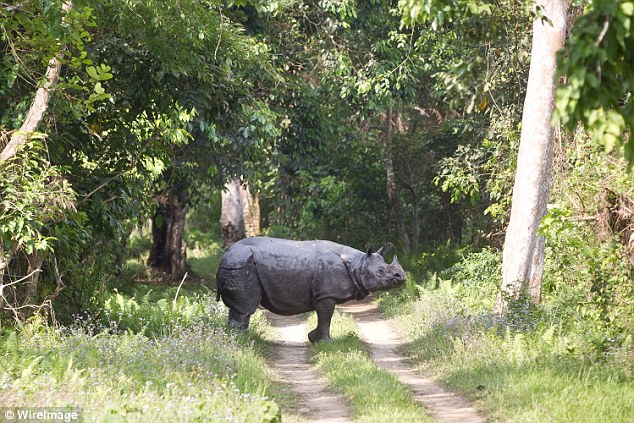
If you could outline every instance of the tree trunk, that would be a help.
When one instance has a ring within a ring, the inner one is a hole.
[[[396,185],[396,180],[393,159],[392,130],[392,107],[390,106],[386,109],[385,126],[385,130],[384,134],[385,138],[386,156],[387,195],[396,220],[397,228],[401,246],[407,255],[410,251],[410,241],[406,230],[404,218],[401,206],[400,199]]]
[[[19,130],[14,133],[9,142],[0,153],[0,163],[9,159],[15,155],[19,147],[27,142],[31,133],[36,130],[42,120],[44,115],[47,110],[50,99],[50,92],[54,85],[58,82],[61,69],[61,63],[58,57],[54,57],[50,59],[45,76],[45,80],[43,85],[37,89],[35,97],[28,111],[25,119]],[[68,1],[63,3],[62,8],[64,15],[62,18],[62,24],[64,23],[66,14],[72,9],[72,2]]]
[[[36,250],[31,254],[26,257],[28,265],[28,274],[31,274],[26,291],[26,295],[24,300],[23,305],[32,305],[37,298],[37,294],[39,286],[39,278],[44,259],[44,254]]]
[[[251,194],[248,183],[246,182],[241,185],[241,196],[243,215],[247,237],[252,237],[260,235],[261,231],[260,226],[260,214],[259,199],[257,194]]]
[[[503,313],[507,311],[509,302],[518,298],[524,290],[531,295],[532,301],[536,303],[540,300],[543,268],[544,240],[537,237],[537,229],[546,212],[551,186],[553,150],[553,127],[551,122],[555,96],[556,84],[554,79],[556,70],[556,54],[563,46],[566,28],[566,6],[564,0],[537,0],[536,4],[543,12],[547,19],[538,18],[534,21],[531,60],[527,89],[522,118],[522,127],[510,220],[505,239],[502,270],[503,282],[496,306],[498,312]]]
[[[61,63],[58,57],[53,57],[49,61],[45,75],[45,80],[43,85],[37,89],[35,97],[19,130],[14,133],[8,143],[0,152],[0,163],[10,159],[15,155],[19,147],[27,142],[30,134],[36,130],[40,124],[47,109],[50,99],[50,92],[54,85],[58,82],[61,69]],[[0,239],[0,287],[2,284],[6,270],[12,258],[12,254],[6,251]],[[62,17],[62,25],[65,21],[65,17],[72,8],[72,2],[67,1],[62,4],[62,10],[64,13]]]
[[[418,193],[413,191],[412,194],[412,229],[411,248],[416,248],[420,242],[420,235],[421,231],[418,204],[420,200],[420,197]]]
[[[170,188],[157,197],[157,208],[152,220],[152,245],[148,261],[148,265],[153,271],[162,273],[174,280],[180,280],[189,270],[186,260],[187,256],[184,235],[185,219],[187,210],[185,197],[174,188]]]
[[[235,178],[227,183],[222,193],[222,207],[220,225],[221,223],[221,231],[224,242],[224,248],[227,249],[236,242],[246,237],[246,231],[243,211],[242,198],[240,186],[240,178]]]

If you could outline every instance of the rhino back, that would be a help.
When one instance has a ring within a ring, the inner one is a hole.
[[[339,303],[347,301],[357,296],[357,291],[351,279],[344,259],[352,261],[357,260],[363,253],[349,247],[329,241],[320,240],[312,241],[298,241],[270,238],[253,238],[247,243],[252,247],[257,271],[264,293],[263,305],[275,312],[293,314],[313,310],[316,302],[326,298],[333,298]]]
[[[296,314],[314,310],[314,302],[327,298],[333,298],[339,303],[358,297],[358,291],[352,281],[346,264],[359,259],[363,253],[350,247],[324,240],[300,241],[263,237],[245,238],[234,245],[225,253],[220,267],[231,268],[239,268],[249,263],[254,263],[259,283],[262,288],[262,306],[278,314]]]

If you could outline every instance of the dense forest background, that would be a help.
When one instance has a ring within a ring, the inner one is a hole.
[[[0,3],[0,144],[3,148],[0,166],[0,313],[3,325],[39,314],[53,321],[70,321],[78,312],[99,310],[114,288],[137,281],[178,285],[187,272],[189,283],[213,284],[213,268],[204,274],[192,272],[186,252],[221,239],[221,196],[232,192],[230,184],[242,185],[246,202],[257,204],[256,233],[301,239],[324,238],[355,246],[392,240],[407,258],[409,270],[422,275],[472,252],[502,250],[509,220],[530,62],[533,20],[549,21],[541,4],[521,1],[307,1],[253,2],[104,0],[100,1],[31,1]],[[633,113],[632,1],[568,1],[566,43],[558,58],[552,195],[537,234],[547,237],[543,295],[565,297],[615,332],[603,341],[632,345],[633,185],[631,181],[632,145],[629,141]],[[141,233],[149,239],[143,269],[130,279],[125,262],[141,253],[135,241]],[[39,100],[40,117],[31,114]],[[24,131],[30,117],[36,127]]]
[[[264,235],[301,239],[330,239],[359,249],[392,241],[409,276],[406,285],[377,298],[384,319],[391,319],[407,344],[401,352],[443,384],[466,396],[493,421],[632,421],[634,362],[634,145],[630,139],[634,122],[634,2],[627,0],[253,0],[12,0],[0,2],[0,405],[86,406],[89,421],[277,421],[293,411],[293,401],[268,364],[271,346],[266,321],[257,313],[247,334],[226,329],[226,308],[215,300],[215,272],[224,249],[243,236]],[[377,411],[363,421],[419,421],[420,406],[409,420],[397,405],[354,405],[356,400],[392,401],[378,381],[378,396],[359,395],[382,378],[354,331],[354,319],[337,315],[332,345],[311,347],[311,360],[338,390],[338,382],[358,413]],[[350,369],[369,369],[361,379]]]

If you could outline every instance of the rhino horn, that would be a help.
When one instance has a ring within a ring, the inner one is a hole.
[[[398,265],[400,264],[396,255],[394,255],[393,260],[394,261],[390,264],[394,265]]]

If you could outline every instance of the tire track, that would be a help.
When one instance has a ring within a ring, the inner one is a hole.
[[[400,382],[410,386],[416,399],[426,407],[434,419],[443,423],[484,423],[485,421],[465,399],[445,389],[422,375],[400,355],[399,350],[403,342],[384,319],[382,319],[376,305],[368,300],[360,302],[354,302],[338,307],[343,311],[353,315],[357,321],[360,338],[370,347],[371,356],[377,365],[395,375]]]
[[[298,316],[279,316],[267,311],[266,316],[276,330],[276,344],[274,348],[271,366],[293,389],[300,396],[297,412],[307,417],[311,423],[347,423],[352,422],[350,408],[342,396],[333,393],[327,390],[326,383],[319,371],[308,363],[308,355],[307,332],[306,326]]]

